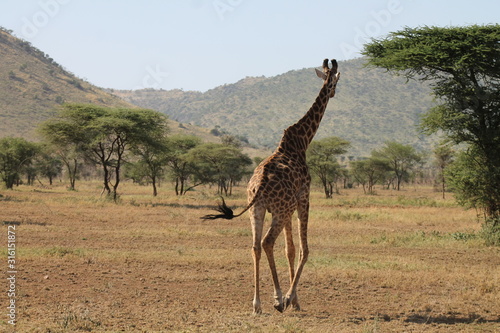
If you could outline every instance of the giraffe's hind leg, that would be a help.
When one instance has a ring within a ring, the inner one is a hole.
[[[252,254],[254,262],[254,285],[253,314],[257,315],[262,313],[261,306],[259,287],[259,283],[260,261],[262,249],[261,245],[262,233],[264,221],[265,214],[266,212],[265,208],[258,207],[255,206],[250,209],[250,215],[252,230],[253,237],[253,241]]]

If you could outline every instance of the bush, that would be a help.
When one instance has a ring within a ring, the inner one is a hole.
[[[457,155],[456,160],[445,170],[447,181],[452,189],[459,204],[467,208],[474,208],[483,211],[487,217],[493,218],[500,215],[500,168],[488,167],[488,162],[484,154],[475,147],[470,147],[465,151]]]
[[[482,237],[485,241],[486,245],[491,246],[500,246],[500,218],[490,218],[492,219],[488,219],[483,223],[482,228],[481,235]]]

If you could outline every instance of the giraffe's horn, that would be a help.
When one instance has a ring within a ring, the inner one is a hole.
[[[337,72],[338,66],[337,61],[334,59],[331,60],[332,66],[332,70],[335,74]]]
[[[329,69],[328,63],[329,61],[328,59],[324,59],[323,64],[323,66],[322,66],[325,72],[328,68]]]

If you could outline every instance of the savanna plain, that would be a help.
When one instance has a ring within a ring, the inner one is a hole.
[[[161,187],[158,197],[152,197],[150,188],[127,183],[123,184],[119,201],[114,203],[100,197],[101,186],[98,182],[77,182],[77,191],[67,191],[64,183],[52,186],[21,186],[11,191],[1,191],[0,201],[2,288],[0,292],[0,332],[353,332],[500,332],[500,248],[486,246],[479,235],[482,226],[475,210],[465,210],[456,204],[451,194],[444,199],[429,187],[408,186],[400,191],[377,189],[376,195],[364,195],[362,189],[344,189],[332,199],[324,199],[318,188],[312,192],[309,231],[310,254],[298,290],[302,311],[276,312],[273,307],[272,282],[265,255],[261,262],[261,295],[263,315],[252,316],[253,281],[252,238],[248,214],[230,221],[202,221],[199,217],[210,213],[217,199],[211,188],[200,188],[178,198],[168,186]],[[7,227],[16,225],[16,326],[7,323]],[[275,248],[278,269],[283,291],[288,290],[287,261],[284,252],[284,238],[281,234]],[[238,212],[246,203],[245,187],[241,186],[226,201]],[[298,238],[294,229],[296,246]]]

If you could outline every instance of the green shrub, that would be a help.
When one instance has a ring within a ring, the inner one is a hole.
[[[487,246],[500,246],[500,218],[493,218],[485,221],[482,226],[481,235],[482,237],[485,241]]]

